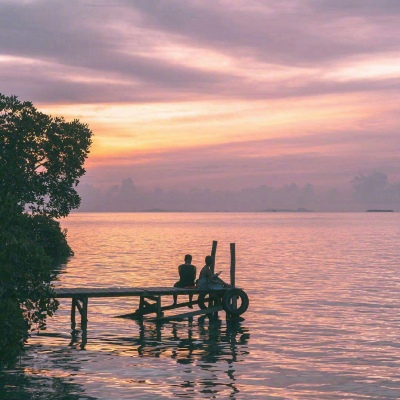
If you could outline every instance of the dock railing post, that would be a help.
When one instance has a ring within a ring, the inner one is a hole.
[[[235,243],[230,243],[231,262],[230,269],[230,280],[231,288],[235,288],[235,274],[236,264],[236,260]],[[232,305],[235,310],[237,307],[237,297],[233,295],[232,301]]]
[[[235,243],[230,243],[231,262],[230,267],[230,283],[232,288],[236,287],[235,286],[235,274],[236,262],[235,247]]]
[[[213,259],[213,262],[211,268],[212,274],[216,273],[215,272],[216,254],[217,246],[218,242],[217,241],[213,241],[211,255]],[[209,307],[213,307],[215,305],[215,301],[210,299],[209,306]],[[214,318],[217,318],[218,316],[218,312],[216,312],[212,314]],[[209,294],[209,297],[211,297],[211,294]]]
[[[218,242],[213,240],[212,245],[211,255],[213,259],[213,263],[211,267],[212,272],[214,275],[215,266],[215,262],[217,246]]]

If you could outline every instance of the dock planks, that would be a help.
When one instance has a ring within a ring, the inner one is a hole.
[[[232,289],[229,288],[206,290],[200,290],[196,288],[190,289],[171,287],[122,287],[115,286],[111,287],[75,287],[71,288],[59,287],[54,289],[55,297],[61,299],[72,299],[71,306],[71,325],[73,340],[76,335],[76,314],[79,313],[81,318],[82,341],[81,348],[84,348],[87,341],[88,309],[88,302],[89,298],[107,298],[140,297],[139,308],[132,313],[121,315],[118,317],[142,319],[145,315],[156,314],[150,320],[158,322],[174,321],[192,317],[198,315],[204,315],[211,314],[218,315],[219,311],[226,310],[227,304],[232,297],[232,305],[236,306],[236,294],[224,294]],[[162,306],[162,296],[173,296],[175,295],[198,295],[197,301],[190,297],[189,301]],[[197,304],[201,309],[195,311],[191,311],[175,315],[164,316],[164,311],[173,310],[184,307],[192,307]],[[231,242],[231,271],[230,275],[231,279],[231,288],[235,288],[235,244]],[[213,240],[212,251],[212,255],[215,261],[217,242]]]
[[[175,309],[190,305],[199,304],[198,300],[164,306],[161,303],[162,296],[185,295],[196,295],[218,293],[220,298],[228,289],[205,290],[168,287],[120,287],[94,288],[55,288],[55,297],[61,299],[72,298],[71,311],[71,328],[74,332],[76,328],[76,311],[80,313],[82,331],[86,332],[88,319],[88,298],[135,297],[140,297],[139,308],[134,312],[119,317],[142,318],[146,315],[151,314],[156,314],[156,320],[168,320],[164,315],[164,311]],[[217,307],[210,308],[207,310],[202,309],[197,311],[193,311],[171,317],[175,319],[180,319],[190,317],[196,315],[214,313],[223,309],[220,305]]]
[[[172,295],[205,294],[211,292],[206,290],[192,289],[188,289],[169,287],[111,287],[107,288],[55,288],[55,298],[68,298],[89,297],[93,298],[110,297],[119,297],[142,296],[153,296]],[[212,291],[223,293],[229,289],[218,289]]]
[[[180,314],[163,317],[153,318],[149,320],[153,321],[160,322],[179,321],[186,318],[190,318],[194,316],[200,315],[204,315],[214,313],[218,313],[218,312],[223,310],[223,307],[219,305],[220,306],[216,306],[205,309],[195,310],[197,311],[192,311]]]

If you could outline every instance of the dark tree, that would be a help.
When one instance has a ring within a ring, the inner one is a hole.
[[[66,217],[72,209],[79,207],[80,199],[75,189],[84,171],[83,164],[88,154],[91,143],[91,132],[87,125],[81,123],[77,120],[68,123],[62,118],[53,118],[40,112],[29,102],[20,102],[15,96],[9,97],[0,94],[0,344],[0,367],[12,363],[27,339],[29,329],[41,329],[44,325],[46,316],[51,316],[57,308],[58,303],[55,299],[51,282],[53,275],[53,267],[73,254],[66,240],[66,232],[61,230],[60,223],[53,218]]]
[[[7,97],[0,94],[0,195],[8,193],[15,197],[20,205],[27,206],[34,214],[42,214],[55,218],[67,216],[71,209],[77,208],[80,203],[80,198],[75,189],[80,177],[85,173],[83,164],[88,154],[91,143],[91,132],[87,125],[81,123],[77,120],[66,122],[62,117],[53,118],[40,112],[29,102],[20,102],[15,96]]]

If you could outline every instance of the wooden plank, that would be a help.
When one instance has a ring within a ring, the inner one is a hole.
[[[139,288],[147,293],[157,293],[174,294],[182,290],[197,290],[195,289],[186,289],[171,287],[141,287]]]
[[[176,294],[178,295],[201,294],[201,293],[206,294],[211,292],[222,293],[228,289],[203,290],[195,289],[189,289],[169,287],[160,287],[140,288],[136,287],[128,288],[114,288],[55,288],[55,298],[72,298],[95,297],[99,298],[106,297],[119,297],[142,296],[153,296],[172,295]]]
[[[55,291],[55,297],[60,298],[66,298],[86,296],[93,297],[112,297],[135,296],[139,296],[143,294],[143,290],[136,288],[80,288],[58,289],[58,287]]]
[[[160,309],[163,311],[170,310],[178,308],[187,307],[190,305],[196,305],[199,303],[198,300],[195,300],[191,301],[190,303],[190,301],[182,303],[174,304],[166,306],[164,306]]]
[[[142,318],[144,314],[143,313],[139,313],[135,311],[136,312],[125,314],[119,315],[112,317],[115,318],[121,318],[140,319]]]
[[[186,289],[182,288],[166,287],[151,287],[147,288],[140,288],[144,291],[142,295],[146,296],[147,295],[151,296],[152,295],[178,295],[193,294],[197,294],[207,292],[207,291],[195,289]]]
[[[190,305],[196,305],[199,303],[198,300],[194,300],[191,302],[186,302],[164,306],[161,307],[161,312],[168,311],[166,310],[171,310],[180,308],[187,307]],[[144,315],[136,311],[134,312],[115,316],[114,318],[132,318],[141,317]]]
[[[163,322],[170,321],[179,320],[191,317],[198,315],[203,315],[213,313],[215,313],[223,310],[222,306],[217,306],[209,308],[198,310],[181,314],[170,316],[159,318],[152,318],[148,320],[152,321]]]

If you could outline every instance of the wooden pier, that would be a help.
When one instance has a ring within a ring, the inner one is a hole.
[[[153,320],[166,321],[186,318],[197,315],[216,313],[219,311],[226,310],[227,314],[235,316],[240,315],[246,311],[248,306],[248,297],[242,289],[236,288],[232,289],[228,288],[212,290],[185,289],[170,287],[113,287],[109,288],[55,288],[55,298],[72,298],[71,311],[71,329],[75,330],[76,326],[76,310],[80,314],[81,320],[81,330],[87,329],[89,298],[134,297],[140,297],[139,306],[135,312],[119,316],[129,318],[141,318],[146,315],[151,314],[155,314]],[[189,301],[173,304],[163,305],[162,301],[167,296],[173,297],[173,295],[197,295],[197,299]],[[186,307],[192,307],[197,304],[200,309],[182,314],[165,317],[163,312],[170,310]],[[242,300],[242,308],[233,305],[239,296]]]
[[[228,317],[238,317],[247,310],[249,303],[248,295],[241,289],[235,287],[235,245],[231,243],[231,287],[211,290],[202,290],[195,288],[157,287],[139,287],[79,288],[55,288],[55,298],[71,298],[71,328],[74,334],[76,330],[76,317],[78,312],[80,316],[80,328],[83,333],[83,341],[86,342],[89,298],[106,298],[139,297],[139,306],[134,312],[117,317],[141,319],[145,316],[153,314],[151,320],[160,322],[184,319],[199,315],[218,315],[218,311],[225,311]],[[199,309],[179,314],[165,316],[165,311],[188,307],[192,310],[194,305],[198,305]],[[170,302],[166,304],[166,297],[174,298],[182,295],[189,295],[189,301],[181,302]],[[213,241],[212,252],[215,260],[217,242]]]

